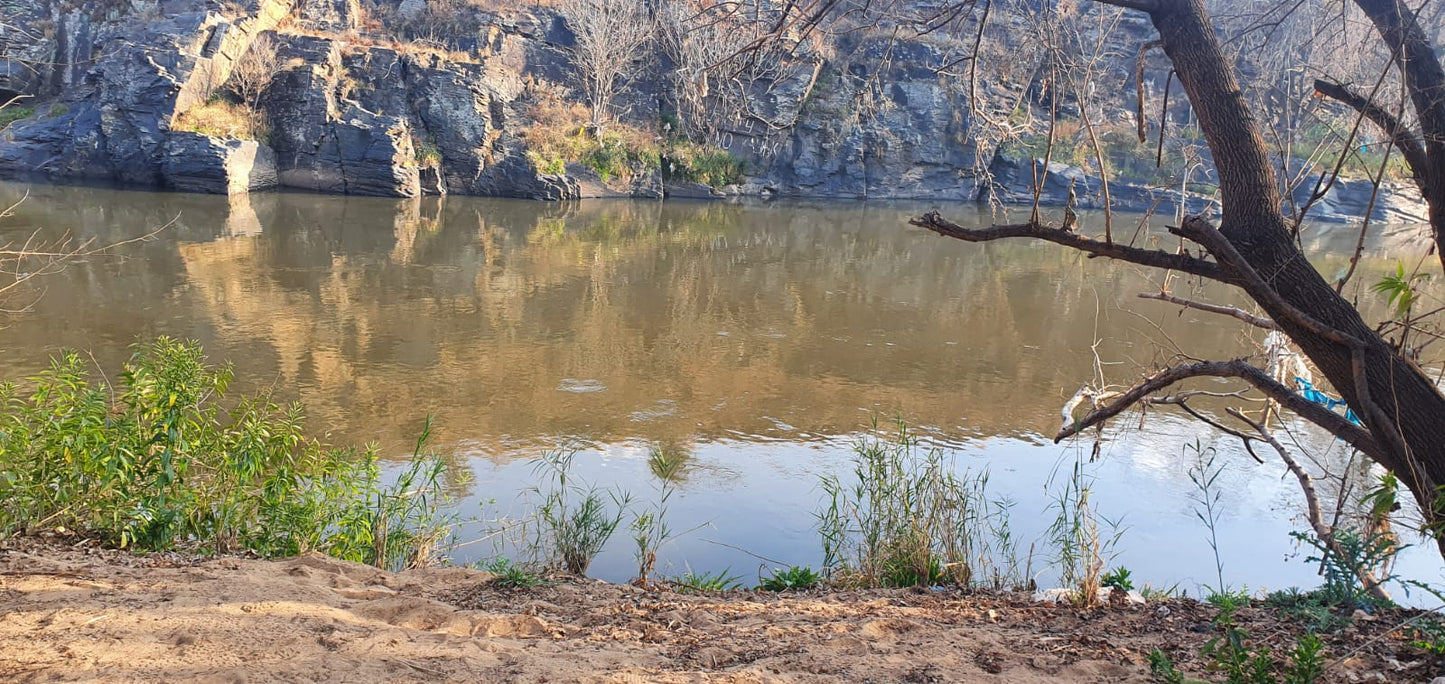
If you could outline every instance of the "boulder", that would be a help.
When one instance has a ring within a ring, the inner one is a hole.
[[[664,193],[667,198],[690,199],[715,199],[725,196],[725,192],[714,188],[704,183],[684,181],[672,181],[665,184]],[[733,193],[736,194],[736,188]]]
[[[1409,183],[1390,181],[1382,183],[1377,193],[1368,179],[1338,179],[1311,209],[1308,215],[1313,220],[1339,222],[1362,219],[1368,211],[1371,221],[1381,222],[1428,223],[1428,207],[1423,201],[1418,190]],[[1306,177],[1295,189],[1293,196],[1296,205],[1303,205],[1315,190],[1319,175]]]

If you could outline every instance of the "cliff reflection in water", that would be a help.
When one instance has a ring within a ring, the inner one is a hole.
[[[434,414],[441,439],[494,455],[554,443],[563,437],[605,443],[637,438],[673,444],[724,439],[804,441],[854,433],[876,418],[900,417],[948,440],[1052,434],[1063,398],[1094,374],[1093,342],[1119,382],[1136,377],[1136,368],[1183,351],[1197,357],[1237,357],[1249,349],[1239,324],[1135,298],[1159,275],[1026,241],[967,247],[905,225],[924,206],[595,202],[569,206],[468,198],[394,201],[286,194],[225,198],[38,187],[2,231],[13,236],[41,227],[114,242],[179,219],[155,240],[122,249],[123,259],[93,259],[49,280],[33,314],[14,317],[0,336],[13,376],[40,369],[47,355],[62,347],[88,349],[112,368],[136,339],[165,334],[199,338],[213,358],[233,360],[245,381],[306,402],[316,429],[329,429],[336,441],[378,440],[400,450],[427,413]],[[1364,283],[1394,261],[1367,259]],[[1228,303],[1230,292],[1210,287],[1205,295]],[[954,217],[978,211],[957,206]]]

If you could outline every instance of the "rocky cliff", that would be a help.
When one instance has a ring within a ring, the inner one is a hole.
[[[707,197],[737,195],[1031,201],[1039,178],[1044,203],[1061,204],[1072,190],[1085,208],[1102,204],[1099,179],[1068,163],[1045,164],[1024,149],[979,144],[971,90],[949,67],[957,61],[957,47],[933,35],[910,39],[874,32],[843,35],[825,48],[798,52],[761,87],[752,83],[746,115],[711,132],[716,144],[746,163],[746,177],[717,188],[669,175],[670,161],[647,161],[622,180],[592,164],[543,162],[538,153],[537,110],[577,80],[571,50],[576,35],[554,9],[438,0],[89,0],[6,0],[11,26],[0,30],[0,99],[18,96],[27,116],[0,132],[0,175],[102,183],[228,194],[277,187],[389,197],[452,193],[554,200],[615,195]],[[672,98],[668,60],[649,53],[635,61],[637,76],[620,96],[620,118],[642,131],[662,131]],[[236,101],[238,70],[261,41],[273,50],[263,85],[246,105],[265,126],[246,136],[193,124],[197,112]],[[1145,210],[1161,204],[1172,210],[1178,192],[1123,173],[1109,188],[1115,208]],[[1369,194],[1345,183],[1325,202],[1323,217],[1345,218],[1363,213]],[[1374,203],[1377,219],[1414,220],[1425,212],[1403,192],[1388,192]],[[992,75],[997,81],[1032,78],[1026,70]],[[1192,198],[1191,211],[1208,205],[1207,195]]]

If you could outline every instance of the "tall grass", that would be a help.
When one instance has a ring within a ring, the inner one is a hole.
[[[641,585],[647,585],[656,568],[657,554],[661,546],[672,539],[674,533],[667,522],[668,504],[689,457],[685,452],[659,445],[650,449],[647,462],[649,470],[658,480],[657,498],[647,510],[634,513],[630,527],[636,547],[635,555],[638,565],[636,581]]]
[[[1212,447],[1203,447],[1197,439],[1194,444],[1185,444],[1185,452],[1194,452],[1194,462],[1189,467],[1188,476],[1196,491],[1190,496],[1196,502],[1195,514],[1208,532],[1208,541],[1214,556],[1217,585],[1213,588],[1206,587],[1212,594],[1226,594],[1231,593],[1223,578],[1223,563],[1219,545],[1218,522],[1221,515],[1221,492],[1218,485],[1218,479],[1224,472],[1226,467],[1224,463],[1217,462],[1217,451]]]
[[[545,483],[530,490],[541,498],[536,512],[533,554],[544,558],[547,564],[559,567],[574,575],[585,575],[592,562],[616,531],[624,517],[631,501],[630,494],[613,490],[602,490],[574,476],[571,472],[576,451],[545,452],[535,463],[534,472],[543,477]]]
[[[828,504],[817,516],[824,554],[824,566],[835,582],[871,586],[926,586],[947,583],[965,586],[1015,587],[1026,584],[1027,565],[1018,560],[1015,546],[1007,531],[1007,505],[987,499],[988,473],[957,472],[954,461],[940,450],[922,448],[901,424],[894,439],[867,438],[855,446],[853,476],[849,483],[830,475],[821,482]]]
[[[281,406],[264,396],[226,400],[233,369],[208,364],[199,345],[162,337],[139,348],[120,374],[118,386],[93,378],[90,367],[74,352],[53,359],[49,368],[27,382],[27,391],[10,382],[0,386],[0,535],[65,528],[115,546],[143,550],[183,549],[222,552],[249,550],[263,556],[284,556],[313,551],[396,569],[428,561],[454,522],[444,511],[450,502],[444,484],[445,466],[437,457],[424,454],[425,431],[408,465],[393,484],[386,485],[376,451],[333,447],[304,436],[304,411],[299,405]]]
[[[1054,553],[1052,560],[1059,571],[1061,585],[1071,591],[1074,602],[1083,606],[1092,606],[1099,603],[1104,571],[1114,556],[1114,548],[1122,533],[1118,524],[1100,516],[1092,502],[1092,480],[1085,470],[1085,462],[1080,458],[1075,461],[1066,478],[1055,494],[1050,506],[1055,512],[1055,517],[1046,534]]]

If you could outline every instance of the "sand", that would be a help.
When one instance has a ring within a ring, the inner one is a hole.
[[[1035,602],[1028,596],[904,590],[840,591],[788,594],[741,591],[697,595],[576,579],[528,589],[499,589],[487,573],[461,568],[437,568],[390,573],[317,555],[274,561],[240,558],[198,559],[164,555],[138,556],[85,546],[10,542],[0,545],[0,681],[414,682],[1150,682],[1145,654],[1161,647],[1196,670],[1198,647],[1207,639],[1213,608],[1188,600],[1146,605],[1118,604],[1087,611]],[[1336,654],[1373,638],[1376,645],[1334,663],[1328,681],[1429,681],[1436,663],[1409,650],[1376,619],[1373,628],[1330,644]],[[1255,629],[1287,632],[1276,621]]]

